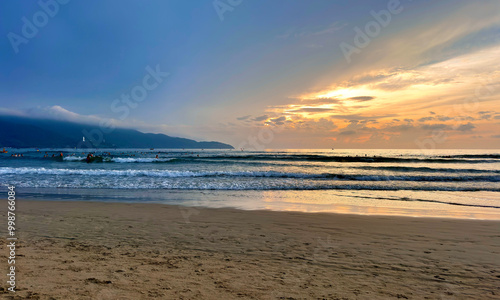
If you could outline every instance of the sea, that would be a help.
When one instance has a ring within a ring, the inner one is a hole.
[[[372,215],[385,215],[500,220],[500,150],[372,150],[320,149],[248,151],[232,150],[138,149],[7,149],[8,153],[0,153],[0,184],[6,196],[7,185],[15,186],[18,199],[33,200],[125,202],[174,204],[183,207],[233,208],[247,210],[268,210],[316,213],[342,213]],[[92,152],[96,159],[87,163],[87,154]]]

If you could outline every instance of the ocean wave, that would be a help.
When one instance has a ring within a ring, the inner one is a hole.
[[[415,157],[401,157],[379,156],[340,156],[318,155],[314,155],[310,154],[306,155],[287,155],[264,154],[260,155],[225,155],[205,157],[203,158],[217,160],[221,159],[244,160],[265,160],[306,161],[331,162],[351,162],[374,163],[489,163],[500,162],[499,160],[491,159],[474,160],[470,159],[449,158],[435,157],[437,158],[427,157],[423,158]]]
[[[274,153],[272,154],[258,154],[230,155],[224,154],[208,156],[188,156],[178,157],[187,160],[197,160],[201,159],[206,160],[213,160],[254,161],[258,160],[265,161],[294,161],[339,162],[356,163],[354,162],[371,163],[496,163],[500,162],[500,160],[494,159],[494,157],[483,157],[491,159],[470,159],[454,157],[403,157],[381,156],[347,156],[331,155],[309,154],[282,154]]]
[[[50,180],[34,181],[10,180],[9,182],[19,188],[57,188],[80,189],[101,189],[134,190],[154,189],[159,190],[197,190],[244,191],[264,191],[268,190],[279,191],[333,190],[360,191],[360,190],[373,191],[436,191],[459,192],[500,192],[500,188],[491,186],[478,187],[464,184],[451,186],[441,185],[396,185],[384,183],[375,185],[361,182],[357,183],[323,182],[299,182],[295,181],[291,182],[258,182],[254,181],[248,182],[228,181],[222,182],[218,181],[214,182],[186,181],[179,182],[161,181],[126,181],[120,180],[112,181],[103,181],[95,182],[91,180],[75,181],[67,182]]]
[[[463,154],[459,155],[447,155],[439,156],[437,157],[448,158],[487,158],[500,159],[500,154]]]
[[[122,157],[107,157],[97,156],[97,158],[100,158],[95,162],[105,162],[128,163],[157,163],[170,162],[174,160],[176,160],[176,158],[144,158]],[[72,162],[77,161],[86,162],[86,157],[76,156],[68,156],[63,158],[63,161],[70,161]]]
[[[500,174],[500,170],[476,169],[450,168],[440,168],[420,167],[398,166],[361,166],[357,167],[353,167],[354,169],[373,170],[383,170],[399,172],[418,172],[435,173],[439,172],[440,173],[495,173]]]
[[[472,176],[473,175],[457,176],[447,176],[381,175],[349,174],[322,173],[318,174],[310,173],[299,173],[268,171],[209,171],[203,172],[164,170],[137,170],[133,169],[119,170],[93,169],[58,169],[40,168],[22,167],[18,168],[4,167],[0,169],[0,175],[14,174],[23,175],[29,174],[46,175],[73,175],[96,176],[137,176],[177,178],[188,177],[242,177],[257,178],[261,177],[280,178],[314,179],[333,180],[366,181],[412,181],[457,182],[468,182],[472,181],[479,182],[500,182],[500,175]]]
[[[110,158],[110,161],[120,163],[156,163],[169,162],[175,160],[175,158],[137,158],[125,157],[127,158],[113,157],[115,158]]]
[[[330,162],[347,163],[405,163],[409,164],[414,163],[450,163],[461,164],[496,163],[500,163],[500,155],[492,154],[433,156],[361,156],[339,155],[317,154],[292,154],[288,153],[250,154],[204,154],[206,153],[194,154],[165,153],[163,154],[171,157],[156,158],[150,157],[125,157],[118,155],[97,155],[96,163],[167,163],[172,162],[195,163],[209,163],[213,162],[218,163],[260,162],[317,162],[326,163]],[[64,158],[58,157],[51,157],[47,158],[39,157],[29,157],[29,159],[42,160],[51,160],[63,162],[86,162],[86,156],[65,156]]]
[[[63,161],[82,161],[86,160],[86,157],[76,156],[67,156],[63,158]]]

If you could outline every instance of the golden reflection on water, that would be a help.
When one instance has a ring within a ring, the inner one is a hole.
[[[432,203],[413,201],[385,201],[381,199],[371,199],[365,200],[356,199],[351,196],[347,197],[337,196],[335,192],[325,191],[262,191],[261,196],[262,205],[259,209],[273,210],[278,211],[288,211],[313,212],[371,215],[409,216],[414,217],[436,217],[466,219],[475,219],[500,220],[500,209],[467,206],[449,205],[441,203]]]

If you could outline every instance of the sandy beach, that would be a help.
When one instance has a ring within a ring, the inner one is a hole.
[[[18,242],[16,266],[18,287],[15,295],[7,291],[4,279],[0,293],[4,299],[295,299],[500,299],[500,222],[492,221],[329,214],[192,208],[155,204],[36,201],[19,200],[17,204],[18,221],[17,226]],[[8,267],[4,256],[0,266],[5,272]],[[1,235],[6,237],[6,226],[1,226]],[[1,242],[5,253],[6,239],[2,237]],[[6,214],[6,207],[1,207],[2,219]]]

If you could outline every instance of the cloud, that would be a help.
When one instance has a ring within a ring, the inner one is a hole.
[[[162,124],[150,124],[133,119],[119,120],[111,118],[107,118],[91,115],[82,115],[68,110],[60,106],[56,105],[55,106],[39,107],[34,107],[22,110],[11,110],[3,108],[0,108],[0,115],[14,116],[31,118],[71,122],[75,123],[111,127],[126,128],[132,128],[143,132],[171,134],[174,136],[181,134],[185,137],[189,138],[200,139],[200,136],[195,135],[200,130],[180,125],[173,126]]]
[[[480,2],[485,5],[473,9],[476,5],[464,1],[456,4],[453,8],[429,3],[429,11],[425,21],[407,22],[397,30],[388,28],[386,33],[372,40],[368,50],[363,48],[360,54],[354,54],[351,64],[341,61],[330,71],[323,71],[303,86],[292,87],[284,91],[290,102],[280,102],[281,107],[275,106],[264,111],[272,117],[287,116],[286,126],[293,127],[297,134],[300,129],[309,133],[299,138],[309,139],[326,132],[311,132],[320,128],[315,121],[320,117],[335,121],[340,128],[330,134],[346,143],[368,137],[366,147],[387,146],[399,147],[403,142],[409,148],[415,147],[416,138],[428,138],[431,130],[446,130],[446,141],[440,142],[438,146],[476,147],[479,141],[471,142],[469,133],[479,126],[481,136],[495,135],[498,130],[500,115],[492,111],[497,111],[500,92],[500,74],[497,61],[500,54],[500,45],[488,37],[497,36],[500,19],[498,4],[492,1]],[[287,33],[285,38],[295,38],[304,45],[328,45],[325,40],[334,36],[327,36],[330,32],[327,27],[318,30],[310,28],[295,28]],[[479,87],[488,85],[486,89],[495,91],[479,99],[480,108],[464,105],[464,100],[475,96]],[[324,38],[323,42],[313,38],[316,33]]]
[[[466,131],[470,131],[476,127],[475,125],[469,122],[470,123],[464,124],[463,124],[455,128],[456,127],[446,124],[442,123],[432,124],[425,124],[421,125],[421,128],[425,130],[455,130],[464,132]]]
[[[388,126],[383,128],[384,131],[395,132],[407,131],[416,128],[412,125],[408,124],[400,124],[402,125]]]
[[[470,131],[475,128],[476,128],[476,126],[469,122],[470,123],[460,125],[457,129],[459,131]]]
[[[26,109],[22,110],[11,110],[3,108],[0,108],[0,114],[14,116],[25,117],[37,119],[45,119],[78,123],[87,124],[98,125],[103,119],[96,116],[90,115],[81,115],[70,111],[60,106],[56,105],[54,106],[49,106],[43,107],[39,106]],[[112,120],[112,124],[116,124],[120,122],[117,120]]]
[[[338,134],[342,135],[352,135],[356,134],[356,131],[350,130],[346,131],[343,131]]]
[[[453,118],[446,116],[437,116],[437,119],[440,121],[445,121],[452,120]]]
[[[286,117],[284,116],[282,116],[277,118],[271,119],[269,119],[273,122],[278,122],[285,121],[286,119]]]
[[[267,120],[269,118],[268,115],[264,115],[257,117],[253,119],[253,121],[257,121],[259,122],[265,120]]]
[[[459,116],[455,117],[456,120],[463,121],[472,121],[477,120],[477,119],[470,116]]]
[[[420,122],[424,122],[427,121],[434,120],[434,117],[423,117],[417,120]]]
[[[332,87],[300,95],[303,105],[316,103],[304,100],[318,98],[317,104],[325,108],[334,108],[337,113],[335,118],[343,118],[337,115],[355,114],[359,115],[378,114],[388,111],[397,111],[399,116],[417,120],[421,122],[436,120],[443,122],[454,120],[462,120],[473,121],[472,116],[464,116],[464,112],[459,110],[460,104],[464,103],[464,99],[476,96],[478,88],[482,87],[480,103],[497,100],[500,93],[500,72],[495,68],[497,58],[500,54],[500,45],[434,63],[410,68],[395,67],[387,69],[371,70],[361,76],[347,81],[335,83]],[[380,84],[392,84],[399,85],[398,89],[386,90],[380,88]],[[485,119],[492,116],[487,113],[494,110],[487,110],[488,106],[484,104],[481,116]],[[356,107],[350,100],[364,102],[369,101],[370,106]],[[360,84],[358,78],[363,78],[364,82]]]
[[[7,116],[12,116],[27,117],[27,114],[24,112],[17,110],[5,108],[0,107],[0,115]]]
[[[354,120],[369,120],[374,121],[378,119],[380,119],[394,117],[399,116],[396,114],[376,115],[362,116],[364,115],[356,114],[333,114],[335,115],[330,115],[331,118],[338,119],[344,119],[353,121]]]
[[[248,115],[244,116],[236,118],[236,119],[241,121],[242,120],[247,120],[250,116],[251,118],[251,115]]]
[[[316,98],[314,99],[303,99],[301,102],[301,104],[306,105],[310,105],[317,104],[315,105],[326,104],[334,104],[342,102],[338,99],[334,98]]]
[[[280,116],[282,117],[274,118],[270,119],[270,121],[265,123],[274,123],[274,125],[283,125],[285,120],[287,120],[285,116]]]
[[[439,62],[464,53],[470,51],[470,47],[465,47],[459,42],[466,41],[473,37],[489,38],[497,32],[487,29],[492,29],[498,26],[500,22],[500,16],[498,13],[498,2],[494,1],[482,1],[480,6],[473,2],[466,1],[459,3],[451,9],[449,13],[440,14],[440,18],[430,18],[423,22],[409,29],[400,31],[399,34],[377,40],[377,45],[372,45],[382,47],[377,51],[372,51],[363,58],[366,60],[359,63],[380,58],[379,65],[388,62],[400,65],[420,65],[432,62]],[[482,43],[476,42],[476,47],[484,46],[484,40]],[[391,52],[391,56],[386,54]]]
[[[299,112],[316,113],[322,113],[330,111],[331,111],[335,110],[331,108],[311,107],[306,107],[302,108],[291,110],[291,112]]]
[[[358,96],[349,98],[351,100],[363,101],[367,101],[375,99],[375,97],[369,96]]]
[[[446,124],[425,124],[421,126],[422,129],[427,130],[447,130],[451,129],[451,126]]]

